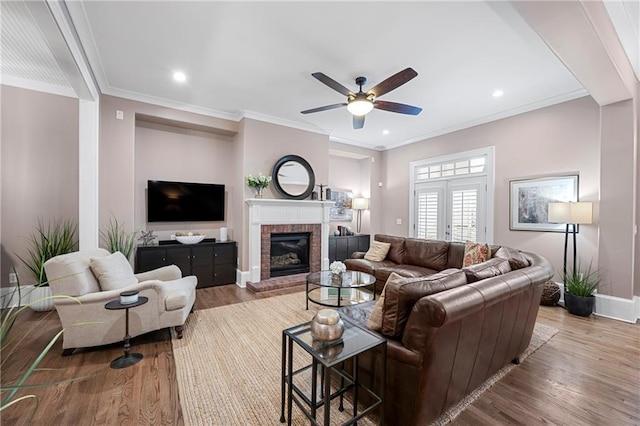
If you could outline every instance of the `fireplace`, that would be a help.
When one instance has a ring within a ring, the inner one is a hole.
[[[310,232],[303,233],[275,233],[271,234],[270,243],[270,277],[282,276],[300,273],[305,273],[310,271],[310,265],[309,261],[310,255]]]

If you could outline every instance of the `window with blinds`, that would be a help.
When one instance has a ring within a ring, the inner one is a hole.
[[[438,239],[438,208],[439,196],[438,192],[419,192],[417,195],[417,207],[416,234],[418,238],[431,239]]]
[[[471,189],[467,190],[455,190],[451,191],[452,227],[452,241],[477,241],[477,224],[478,192],[476,189]]]

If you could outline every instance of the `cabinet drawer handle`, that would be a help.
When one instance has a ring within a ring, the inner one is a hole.
[[[163,261],[166,261],[166,258],[162,258]]]

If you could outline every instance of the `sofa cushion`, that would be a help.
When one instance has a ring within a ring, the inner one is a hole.
[[[394,272],[403,277],[423,277],[437,273],[438,271],[431,269],[419,266],[404,264],[399,265],[385,266],[381,266],[376,269],[376,277],[384,277],[384,281],[388,280],[389,275]]]
[[[500,275],[512,271],[508,260],[499,258],[494,258],[482,263],[471,265],[462,269],[466,276],[467,281],[470,283]]]
[[[529,266],[529,261],[517,250],[507,247],[502,247],[497,250],[494,257],[508,260],[512,270],[517,270]]]
[[[365,259],[345,259],[344,262],[348,270],[364,272],[375,275],[376,268],[377,269],[384,266],[393,266],[396,264],[392,262],[387,260],[379,262],[375,262],[369,261]],[[386,276],[385,279],[386,282]]]
[[[463,261],[463,268],[468,266],[485,262],[491,258],[491,250],[488,244],[480,243],[475,243],[468,240],[465,244],[464,256]]]
[[[380,332],[382,328],[382,318],[383,308],[385,297],[385,292],[386,284],[382,291],[379,297],[371,311],[370,317],[367,322],[367,328],[377,332]],[[392,273],[387,281],[387,283],[401,279],[403,278],[396,273]]]
[[[445,290],[463,285],[467,283],[465,273],[457,269],[448,269],[438,273],[427,277],[409,278],[404,278],[388,281],[385,287],[385,299],[383,307],[382,334],[392,337],[397,337],[401,336],[414,304],[423,297],[432,294]]]
[[[405,253],[404,264],[409,264],[428,268],[437,271],[441,271],[447,268],[448,247],[449,243],[445,241],[427,240],[423,239],[407,238],[405,244]]]
[[[371,244],[370,249],[365,253],[364,259],[371,261],[381,261],[385,259],[390,248],[392,244],[376,241],[374,240]]]
[[[405,238],[403,237],[376,234],[373,240],[392,244],[387,255],[386,259],[395,263],[404,263],[405,247]]]
[[[116,290],[134,284],[138,283],[130,264],[121,252],[116,252],[108,256],[92,258],[90,262],[91,269],[97,278],[102,291]]]

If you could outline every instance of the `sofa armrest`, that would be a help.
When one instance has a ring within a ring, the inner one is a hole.
[[[363,259],[366,253],[365,252],[361,252],[358,251],[354,252],[353,252],[350,258],[353,259]]]
[[[178,266],[174,265],[171,265],[163,267],[157,269],[146,272],[135,274],[135,277],[141,282],[152,280],[168,281],[175,280],[182,278],[182,273]]]

